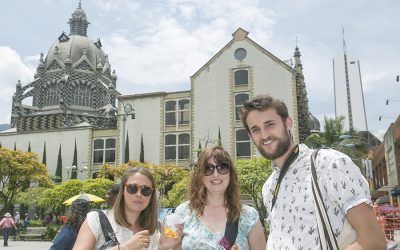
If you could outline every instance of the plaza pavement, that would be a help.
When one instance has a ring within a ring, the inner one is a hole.
[[[0,247],[1,249],[5,249],[26,250],[48,250],[52,244],[52,242],[48,241],[17,241],[9,240],[8,245],[8,247],[3,247],[3,241],[1,238],[0,243]]]

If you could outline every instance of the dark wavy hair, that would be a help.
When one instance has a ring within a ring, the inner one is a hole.
[[[153,193],[151,194],[150,201],[148,205],[141,213],[139,217],[139,225],[150,232],[151,236],[157,228],[157,207],[156,190],[155,181],[153,176],[150,171],[146,168],[140,167],[134,167],[132,168],[128,168],[123,174],[121,178],[121,182],[119,192],[117,196],[116,201],[113,208],[114,212],[114,216],[115,220],[119,225],[128,227],[132,225],[127,221],[124,206],[125,201],[124,197],[124,193],[125,185],[129,177],[134,174],[139,173],[144,175],[152,182]]]
[[[288,116],[289,116],[287,107],[285,103],[284,102],[269,95],[257,95],[257,96],[250,100],[245,101],[242,108],[239,111],[241,120],[242,120],[243,125],[248,133],[250,133],[249,127],[246,120],[249,113],[254,110],[260,111],[264,111],[271,108],[275,109],[278,115],[281,117],[282,121],[285,121]]]
[[[197,217],[201,216],[207,203],[207,190],[203,180],[206,165],[211,157],[213,157],[216,163],[225,162],[230,165],[230,180],[227,188],[224,193],[225,201],[225,206],[228,210],[228,214],[227,217],[228,221],[234,221],[239,218],[241,210],[240,191],[237,172],[229,155],[221,146],[214,146],[206,149],[201,155],[196,166],[195,170],[191,173],[189,183],[189,206],[191,211],[195,211]]]
[[[70,225],[75,226],[78,232],[86,217],[87,213],[91,210],[91,205],[89,201],[82,199],[76,199],[72,204],[67,213],[68,219],[67,224]]]

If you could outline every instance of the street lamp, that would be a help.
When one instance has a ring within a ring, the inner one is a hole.
[[[124,113],[120,114],[117,114],[117,116],[121,116],[123,124],[122,125],[122,133],[121,152],[121,164],[125,159],[125,137],[126,125],[126,121],[128,116],[131,116],[131,119],[135,119],[135,111],[133,107],[130,103],[126,103],[124,106]]]
[[[395,119],[395,117],[387,116],[382,115],[380,116],[379,117],[379,121],[383,120],[382,119],[382,118]]]
[[[70,171],[72,176],[72,173],[75,169],[76,170],[77,167],[75,166],[70,166],[72,167],[67,166],[66,168],[68,180],[69,179],[71,178],[70,173]]]
[[[400,102],[400,100],[396,99],[388,98],[386,101],[386,105],[389,105],[389,101]]]
[[[74,165],[70,167],[68,166],[66,167],[67,175],[70,180],[71,177],[73,172],[76,171],[81,173],[82,174],[83,172],[87,172],[88,171],[88,167],[86,166],[85,165],[82,169],[78,170],[77,168],[78,167]],[[70,173],[71,171],[71,175],[70,177]]]

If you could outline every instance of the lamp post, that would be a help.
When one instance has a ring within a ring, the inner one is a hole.
[[[382,119],[382,118],[395,119],[395,117],[382,115],[380,116],[379,117],[379,121],[383,120]]]
[[[121,116],[122,118],[122,132],[121,151],[121,164],[125,159],[125,140],[126,122],[128,116],[131,116],[131,119],[135,119],[135,116],[134,109],[130,103],[126,103],[125,105],[124,103],[124,113],[120,114],[117,114],[117,116]]]
[[[388,106],[389,105],[389,101],[400,102],[400,100],[391,98],[388,98],[386,101],[386,105]]]
[[[70,179],[71,178],[70,173],[72,174],[73,171],[76,170],[77,167],[75,166],[70,166],[72,167],[68,166],[66,168],[67,174],[67,178]]]
[[[72,173],[75,171],[80,172],[82,174],[83,172],[87,172],[88,171],[88,167],[86,166],[85,165],[82,169],[78,170],[77,168],[78,167],[74,165],[70,167],[68,166],[66,167],[67,175],[68,179],[71,179],[70,172],[72,176]]]

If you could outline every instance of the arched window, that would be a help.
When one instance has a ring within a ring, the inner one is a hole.
[[[241,93],[243,94],[239,94],[235,95],[235,119],[236,121],[240,121],[240,118],[239,111],[245,101],[249,100],[249,94],[245,93]]]
[[[189,99],[183,99],[179,100],[170,100],[165,102],[165,125],[169,126],[176,125],[186,125],[190,123],[190,103]]]
[[[58,95],[57,86],[53,84],[53,85],[48,86],[45,91],[45,101],[44,105],[46,106],[50,106],[57,105],[59,104],[59,100]]]
[[[179,110],[178,113],[178,123],[181,125],[185,124],[189,124],[190,108],[190,103],[188,99],[183,99],[178,101]]]
[[[89,87],[85,85],[79,85],[74,88],[73,89],[73,94],[72,103],[73,105],[91,107],[92,105],[92,92],[91,92]]]
[[[176,123],[176,101],[172,101],[167,101],[165,104],[165,125],[175,125]]]
[[[251,156],[250,139],[245,129],[240,129],[236,131],[236,156],[241,157],[246,157]]]
[[[236,86],[241,85],[247,85],[248,83],[248,70],[239,70],[234,72],[234,76],[235,84]]]

